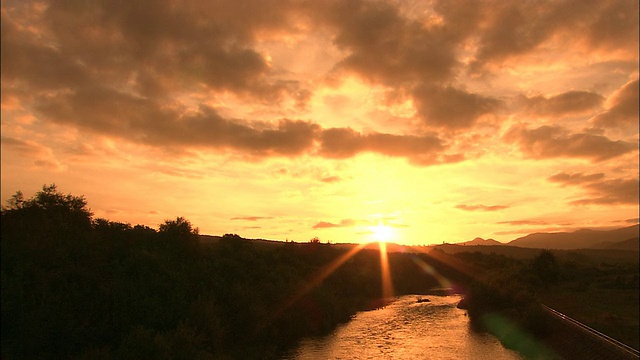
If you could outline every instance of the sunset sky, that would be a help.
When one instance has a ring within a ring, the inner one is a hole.
[[[55,183],[61,192],[85,196],[95,217],[156,227],[164,220],[184,216],[205,234],[235,233],[248,238],[306,241],[359,242],[382,236],[399,243],[422,244],[464,241],[479,237],[508,241],[533,232],[624,227],[638,223],[638,65],[638,0],[598,1],[289,1],[285,0],[159,1],[40,1],[8,0],[2,2],[2,67],[1,190],[3,203],[19,189],[29,198],[45,184]]]

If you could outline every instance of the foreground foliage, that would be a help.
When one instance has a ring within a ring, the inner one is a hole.
[[[379,307],[382,292],[380,253],[373,250],[363,250],[345,259],[352,248],[319,243],[260,243],[229,234],[212,244],[204,245],[199,239],[198,230],[184,217],[166,221],[157,229],[94,218],[83,197],[62,194],[53,186],[46,186],[32,198],[26,200],[19,191],[1,211],[1,358],[6,359],[38,358],[105,359],[181,359],[275,358],[302,337],[326,333],[359,311]],[[468,311],[473,323],[494,332],[514,327],[541,339],[548,330],[539,305],[540,299],[571,315],[570,301],[561,295],[579,292],[586,296],[600,290],[618,292],[631,291],[637,305],[638,268],[623,264],[590,264],[572,257],[559,258],[546,250],[531,260],[519,260],[495,254],[461,253],[453,257],[435,250],[429,254],[389,253],[388,257],[395,294],[421,293],[441,284],[442,280],[464,285]],[[617,328],[637,330],[637,315],[616,304],[605,319]],[[635,323],[620,322],[626,314],[635,314]],[[607,299],[597,298],[601,308],[607,304]],[[584,305],[576,311],[588,312]],[[514,321],[506,327],[504,319]]]
[[[469,283],[466,296],[462,306],[468,309],[472,322],[480,327],[491,327],[491,317],[499,316],[511,321],[527,334],[542,340],[550,333],[549,318],[539,304],[543,303],[572,317],[608,335],[633,347],[638,349],[638,326],[639,322],[638,303],[639,275],[638,261],[600,262],[589,259],[577,252],[541,250],[538,255],[530,259],[517,259],[495,254],[483,254],[479,252],[465,252],[454,255],[467,263],[474,264],[480,269]]]
[[[327,332],[337,324],[348,320],[356,311],[369,308],[381,294],[379,253],[372,251],[359,251],[324,279],[326,267],[349,251],[318,243],[284,243],[262,248],[235,235],[225,235],[216,245],[204,246],[198,241],[198,231],[184,218],[167,221],[157,229],[93,218],[84,198],[59,193],[54,186],[46,186],[30,200],[17,193],[2,210],[2,260],[1,264],[2,306],[2,358],[77,359],[162,359],[271,358],[302,337]],[[408,255],[390,254],[389,259],[395,271],[393,280],[398,293],[421,292],[437,284],[434,278],[420,269]]]

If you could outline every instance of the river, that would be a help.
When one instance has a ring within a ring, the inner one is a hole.
[[[515,352],[503,347],[496,338],[486,333],[480,333],[471,329],[466,311],[456,308],[460,295],[423,295],[429,302],[417,302],[419,296],[409,295],[400,297],[392,303],[381,309],[357,313],[349,322],[338,327],[331,333],[323,337],[303,339],[298,346],[286,355],[282,360],[375,359],[447,359],[502,360],[523,359]]]

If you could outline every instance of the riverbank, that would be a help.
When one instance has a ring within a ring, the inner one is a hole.
[[[584,259],[578,263],[575,257],[558,259],[552,252],[542,250],[536,258],[524,261],[497,255],[463,253],[456,255],[471,261],[483,270],[468,284],[467,293],[461,306],[468,309],[473,323],[496,334],[506,346],[516,349],[527,357],[536,358],[558,358],[581,359],[576,354],[587,356],[592,352],[616,359],[615,350],[613,356],[592,339],[572,340],[576,335],[556,322],[540,305],[542,301],[556,309],[575,317],[607,335],[637,349],[638,335],[638,267],[632,262],[595,262]],[[598,349],[584,352],[577,348]]]

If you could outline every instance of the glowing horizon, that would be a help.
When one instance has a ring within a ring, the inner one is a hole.
[[[3,204],[19,189],[28,198],[46,184],[55,183],[61,192],[85,196],[96,217],[154,227],[166,220],[182,215],[207,235],[237,234],[243,237],[304,242],[314,238],[335,243],[366,243],[372,240],[414,245],[462,242],[478,237],[506,242],[530,233],[619,228],[638,223],[639,201],[638,58],[638,1],[617,0],[588,3],[498,1],[473,2],[372,0],[303,2],[157,1],[151,10],[125,2],[65,6],[65,2],[8,0],[2,2],[2,116],[1,199]]]
[[[381,243],[392,242],[397,239],[395,238],[397,237],[396,233],[392,227],[381,224],[379,224],[370,228],[372,232],[372,237],[373,241],[376,241]]]

